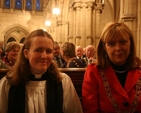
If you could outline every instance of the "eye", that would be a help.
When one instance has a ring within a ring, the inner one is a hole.
[[[35,52],[38,52],[40,53],[44,50],[40,49],[36,49]]]
[[[50,49],[46,50],[47,55],[48,54],[50,54],[54,51]]]
[[[125,40],[121,40],[120,43],[121,44],[123,45],[127,43],[129,41]]]
[[[112,42],[108,42],[108,46],[114,46],[115,44],[115,43],[111,41]]]

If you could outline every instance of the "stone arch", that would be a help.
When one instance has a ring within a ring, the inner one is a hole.
[[[13,37],[16,41],[20,43],[20,41],[21,41],[23,37],[27,37],[27,35],[28,35],[30,31],[25,27],[19,24],[16,24],[12,25],[7,28],[3,31],[4,38],[4,42],[5,46],[7,42],[8,42],[9,38]]]

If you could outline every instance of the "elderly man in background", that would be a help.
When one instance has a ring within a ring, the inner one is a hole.
[[[86,56],[87,57],[83,58],[85,62],[86,65],[88,65],[92,63],[96,63],[96,56],[95,58],[96,51],[95,47],[92,45],[88,45],[86,48]]]
[[[77,46],[76,49],[76,55],[77,59],[78,59],[82,60],[80,61],[83,62],[83,63],[86,67],[86,64],[84,60],[85,57],[83,53],[83,47],[81,46]]]

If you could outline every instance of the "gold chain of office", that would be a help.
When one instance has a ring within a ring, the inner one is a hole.
[[[104,88],[105,86],[106,95],[109,99],[110,101],[117,113],[133,113],[135,111],[138,104],[141,93],[141,76],[139,79],[137,83],[136,84],[136,88],[135,86],[136,93],[133,101],[132,104],[131,108],[127,111],[122,111],[119,107],[115,99],[112,94],[111,89],[109,85],[109,83],[106,77],[104,70],[101,70],[100,68],[100,76],[102,77]]]

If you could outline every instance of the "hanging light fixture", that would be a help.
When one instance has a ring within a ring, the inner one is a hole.
[[[57,0],[55,0],[55,9],[54,7],[52,11],[53,15],[60,15],[60,8],[56,7],[58,6]]]
[[[54,8],[53,9],[53,13],[52,11],[53,15],[59,15],[60,13],[60,9],[56,7]]]
[[[51,21],[47,20],[45,22],[46,27],[47,26],[51,26]]]

